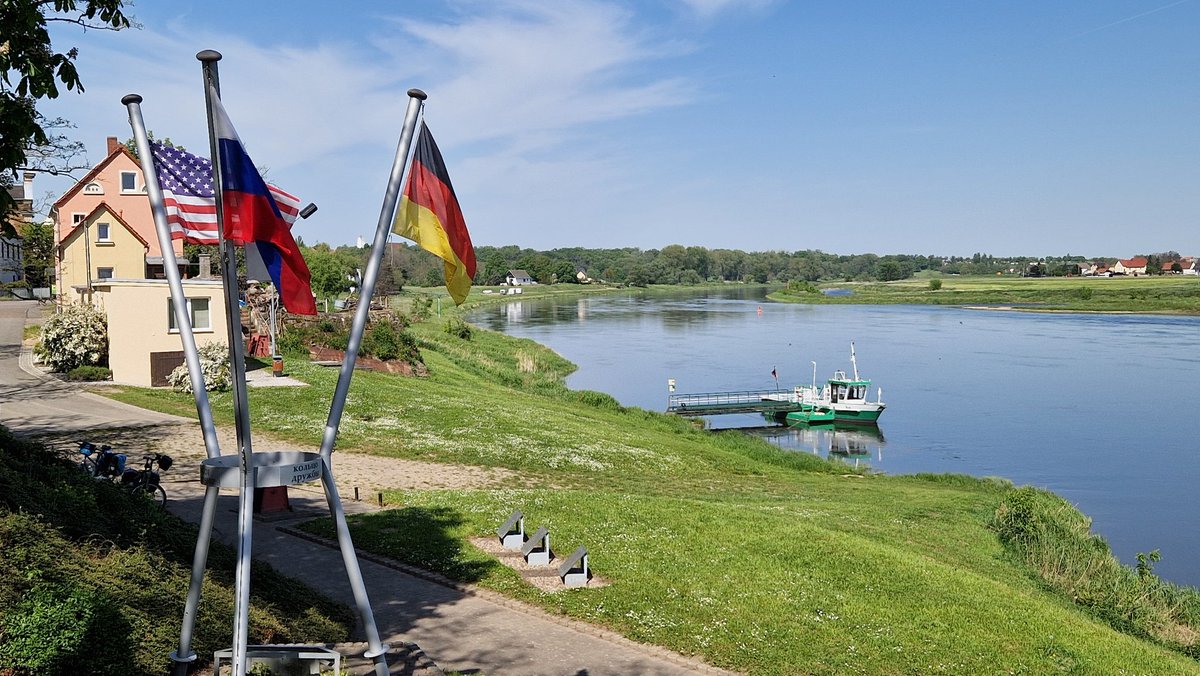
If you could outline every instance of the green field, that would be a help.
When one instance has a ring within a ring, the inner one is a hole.
[[[867,473],[808,455],[789,453],[743,434],[703,432],[687,420],[620,406],[608,394],[569,391],[560,384],[574,365],[535,343],[476,329],[470,342],[449,336],[436,318],[413,326],[432,375],[424,380],[363,372],[355,375],[338,444],[341,451],[511,469],[519,477],[493,490],[392,491],[385,495],[391,509],[353,519],[356,545],[429,569],[722,666],[754,674],[878,672],[1021,673],[1200,673],[1200,666],[1184,653],[1195,650],[1200,605],[1191,590],[1179,590],[1117,565],[1102,542],[1086,535],[1086,519],[1053,495],[1023,502],[1006,482],[957,476],[893,477]],[[540,592],[466,541],[492,532],[514,508],[523,510],[530,528],[547,525],[560,555],[586,544],[595,570],[609,585],[552,594]],[[336,372],[292,359],[287,370],[314,387],[254,390],[251,403],[255,429],[311,446],[319,443]],[[190,396],[125,388],[111,395],[138,405],[194,416]],[[1060,579],[1104,568],[1108,575],[1086,590]],[[219,422],[231,422],[229,394],[213,396]],[[1054,568],[1046,560],[1079,562],[1080,567]],[[327,521],[309,527],[327,535]]]
[[[827,296],[820,293],[790,292],[786,289],[771,294],[770,298],[775,301],[829,304],[918,304],[1012,306],[1016,309],[1049,311],[1130,312],[1172,314],[1200,314],[1200,277],[1172,275],[1142,277],[1121,277],[1025,278],[1005,276],[986,276],[970,277],[946,276],[881,283],[822,283],[821,288],[845,288],[853,292],[845,296]],[[929,282],[935,279],[941,282],[941,288],[933,291]]]

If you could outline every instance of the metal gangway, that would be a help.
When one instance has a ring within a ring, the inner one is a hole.
[[[784,413],[800,409],[793,391],[773,389],[766,390],[680,394],[669,394],[667,412],[683,416],[697,416],[748,413]]]

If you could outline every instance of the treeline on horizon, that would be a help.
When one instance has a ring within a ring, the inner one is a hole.
[[[905,279],[925,271],[943,274],[980,275],[1008,274],[1042,276],[1080,275],[1081,265],[1092,263],[1114,264],[1117,258],[1091,258],[1069,255],[1058,257],[999,257],[977,252],[970,257],[898,254],[879,255],[871,254],[837,255],[816,250],[751,252],[695,246],[669,245],[661,249],[617,248],[613,249],[565,248],[542,251],[513,246],[476,246],[477,270],[474,283],[489,286],[502,284],[510,270],[524,270],[539,284],[590,282],[636,286],[656,284],[697,285],[711,282],[786,283],[792,281],[891,281]],[[443,261],[409,243],[390,243],[381,265],[377,293],[396,293],[405,286],[442,286]],[[348,290],[357,269],[364,267],[371,248],[336,247],[321,243],[311,246],[300,245],[313,276],[313,290],[323,298]],[[1145,255],[1151,273],[1160,270],[1164,262],[1177,261],[1182,257],[1175,251]]]

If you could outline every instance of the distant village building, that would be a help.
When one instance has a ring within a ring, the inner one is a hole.
[[[1194,276],[1200,274],[1200,259],[1190,256],[1181,258],[1182,275],[1192,275]]]
[[[1146,257],[1139,256],[1131,259],[1120,259],[1111,268],[1113,274],[1124,275],[1132,275],[1136,276],[1146,274],[1146,270],[1148,262]]]
[[[523,270],[509,270],[504,283],[509,286],[522,286],[536,284],[527,271]]]
[[[4,226],[0,232],[0,283],[17,282],[24,278],[23,242],[21,238],[26,224],[32,222],[34,216],[32,183],[35,176],[34,172],[24,172],[23,177],[23,184],[11,187],[8,192],[15,202],[15,209],[8,214]]]

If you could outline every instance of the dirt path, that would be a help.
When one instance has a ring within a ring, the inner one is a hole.
[[[350,496],[356,487],[365,498],[380,490],[391,489],[459,489],[492,487],[505,484],[516,476],[510,470],[445,464],[376,456],[356,452],[340,451],[333,454],[333,469],[342,496]],[[142,427],[126,427],[97,430],[87,436],[87,440],[100,444],[108,444],[128,455],[130,464],[137,462],[143,454],[158,452],[168,454],[176,463],[163,477],[164,481],[199,481],[199,463],[205,457],[202,432],[196,422]],[[50,446],[69,456],[75,453],[81,439],[77,433],[39,435]],[[290,450],[317,451],[256,433],[253,438],[255,451]],[[222,452],[227,455],[236,452],[234,428],[218,428],[218,438]]]

